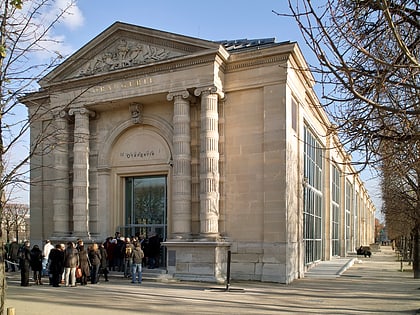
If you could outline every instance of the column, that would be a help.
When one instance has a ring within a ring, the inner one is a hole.
[[[54,171],[55,175],[54,184],[53,215],[53,221],[54,227],[52,237],[61,237],[70,235],[69,224],[70,219],[69,214],[69,162],[68,158],[69,154],[68,149],[69,142],[68,123],[68,116],[66,111],[59,111],[55,113],[54,118],[56,137],[56,142],[53,153],[54,159]]]
[[[189,93],[185,89],[184,91],[169,93],[167,97],[168,101],[174,101],[174,106],[173,125],[174,129],[173,142],[173,152],[172,201],[172,238],[177,239],[189,239],[191,236],[191,147],[190,124],[190,110]]]
[[[217,238],[219,235],[218,221],[219,217],[219,153],[218,144],[219,140],[218,125],[218,96],[216,87],[209,87],[196,89],[194,93],[197,96],[201,96],[200,131],[200,232],[201,236],[207,239]]]
[[[89,117],[94,116],[94,112],[88,110],[82,107],[69,110],[69,114],[75,116],[74,133],[73,162],[73,237],[90,238],[89,225],[89,196],[88,192],[89,188],[89,138],[90,134],[89,127]]]

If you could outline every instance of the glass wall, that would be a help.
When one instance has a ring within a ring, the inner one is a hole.
[[[340,196],[341,192],[340,181],[340,174],[339,170],[336,166],[332,166],[331,177],[331,253],[334,257],[340,255]]]
[[[345,253],[350,252],[354,250],[352,247],[353,247],[351,243],[351,209],[353,202],[353,186],[348,179],[347,181],[346,179],[345,196]]]
[[[322,256],[322,226],[323,216],[322,211],[323,201],[322,203],[323,195],[322,190],[323,176],[323,150],[320,144],[308,128],[304,127],[304,175],[305,179],[304,192],[304,213],[303,217],[304,225],[304,229],[305,265],[315,261],[321,260]]]

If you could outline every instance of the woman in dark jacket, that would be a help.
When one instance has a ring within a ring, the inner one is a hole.
[[[34,245],[32,249],[30,254],[31,256],[31,263],[30,261],[31,266],[34,276],[34,280],[36,285],[40,285],[42,284],[41,280],[42,262],[42,252],[38,245]]]
[[[98,275],[101,262],[101,256],[100,252],[98,248],[98,244],[94,243],[89,251],[89,258],[91,265],[91,275],[90,273],[91,280],[91,284],[97,284],[98,282]]]
[[[87,284],[87,280],[90,273],[90,264],[88,254],[89,253],[85,250],[84,245],[80,245],[79,248],[79,264],[82,272],[82,276],[80,280],[81,281],[81,285],[85,285]]]

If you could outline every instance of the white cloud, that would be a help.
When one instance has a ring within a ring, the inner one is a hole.
[[[68,30],[73,31],[83,25],[84,21],[84,17],[75,0],[53,0],[45,2],[41,2],[38,0],[32,1],[24,2],[23,10],[16,12],[16,21],[25,21],[32,20],[24,26],[20,26],[25,28],[24,32],[28,38],[32,37],[32,42],[36,41],[37,52],[33,51],[38,60],[47,60],[57,54],[64,56],[74,52],[74,48],[66,43],[66,33]]]
[[[58,13],[65,8],[67,8],[66,12],[64,13],[62,21],[65,26],[72,30],[76,29],[84,25],[84,17],[81,10],[80,9],[77,5],[76,1],[62,0],[56,0],[54,3],[54,7],[53,11],[57,12]]]

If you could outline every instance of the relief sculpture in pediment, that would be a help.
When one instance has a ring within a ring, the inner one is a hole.
[[[83,67],[78,74],[78,76],[85,76],[108,72],[138,65],[145,64],[166,59],[173,56],[181,55],[161,47],[158,47],[143,43],[135,42],[129,42],[122,38],[115,47],[98,55],[91,61]]]

